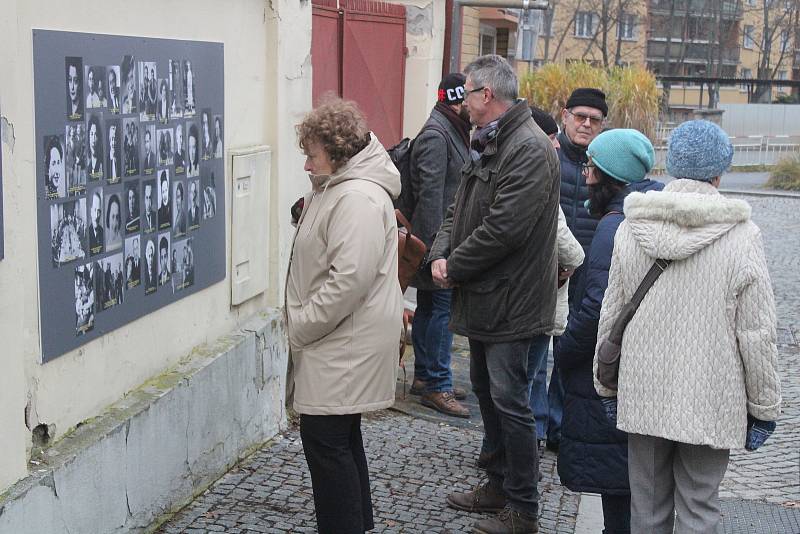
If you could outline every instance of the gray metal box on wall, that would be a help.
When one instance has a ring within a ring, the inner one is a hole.
[[[221,43],[33,30],[39,286],[42,359],[44,363],[149,313],[225,279],[226,272],[224,148],[224,51]]]

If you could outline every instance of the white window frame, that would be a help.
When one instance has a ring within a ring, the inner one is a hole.
[[[617,38],[621,38],[624,41],[632,41],[636,39],[636,28],[637,22],[635,13],[629,13],[623,12],[617,24]]]
[[[479,30],[479,55],[496,54],[497,44],[497,29],[491,25],[481,24]],[[485,49],[484,44],[484,37],[491,39],[492,46],[490,50]]]
[[[753,35],[755,29],[753,25],[745,25],[743,28],[743,48],[748,49],[753,49],[755,45],[754,37]]]
[[[780,52],[785,53],[789,48],[790,33],[789,30],[782,30],[780,36]]]
[[[590,38],[594,37],[595,31],[597,24],[598,17],[594,12],[586,11],[576,12],[574,33],[577,38]]]

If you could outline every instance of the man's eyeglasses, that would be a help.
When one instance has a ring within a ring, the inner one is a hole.
[[[588,163],[583,163],[581,167],[581,171],[583,175],[587,175],[590,171],[590,169],[592,169],[596,167],[596,165]]]
[[[465,90],[466,95],[468,95],[472,93],[476,93],[477,92],[482,91],[487,88],[484,86],[483,86],[470,90]]]
[[[570,110],[566,111],[571,115],[576,124],[585,124],[587,118],[590,122],[591,126],[596,127],[602,124],[604,118],[595,116],[580,112],[573,112]]]

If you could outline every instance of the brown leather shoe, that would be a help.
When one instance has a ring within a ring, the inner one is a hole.
[[[473,525],[473,534],[535,534],[539,532],[538,525],[538,518],[520,512],[507,505],[496,517],[480,520]]]
[[[427,390],[427,383],[420,379],[415,378],[410,389],[409,393],[412,395],[423,395]],[[457,387],[453,386],[453,393],[456,400],[462,400],[466,399],[467,395],[467,391],[462,388]]]
[[[421,398],[421,404],[434,409],[444,414],[456,417],[469,418],[470,414],[469,410],[456,400],[453,393],[448,390],[443,392],[431,392],[423,394]]]
[[[487,481],[473,490],[468,492],[463,492],[453,493],[447,496],[447,504],[452,508],[469,512],[489,512],[494,513],[502,511],[507,504],[507,500],[502,490],[496,487]]]

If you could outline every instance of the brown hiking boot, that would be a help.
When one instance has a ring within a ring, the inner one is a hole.
[[[447,496],[447,504],[452,508],[469,512],[499,512],[503,510],[507,503],[506,497],[502,490],[497,488],[488,481],[468,492],[463,492],[453,493]]]
[[[420,379],[415,378],[409,391],[410,395],[423,395],[427,390],[427,383]],[[466,399],[467,395],[467,391],[462,388],[457,387],[453,386],[453,393],[456,400],[462,400]]]
[[[448,391],[442,392],[431,392],[423,394],[421,398],[421,404],[434,409],[444,414],[456,417],[469,418],[470,414],[469,410],[459,402],[455,398],[453,393]]]
[[[473,527],[473,534],[535,534],[539,532],[538,525],[538,518],[516,511],[508,505],[495,517],[477,521]]]

